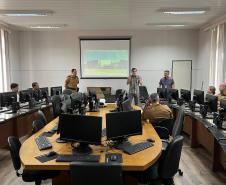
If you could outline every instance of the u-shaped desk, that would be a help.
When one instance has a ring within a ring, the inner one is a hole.
[[[162,144],[161,140],[158,135],[155,131],[151,124],[147,123],[143,123],[143,130],[142,135],[129,137],[129,141],[132,143],[137,143],[142,141],[146,141],[147,138],[151,138],[155,140],[154,146],[137,153],[130,155],[126,154],[119,150],[107,147],[105,143],[106,137],[102,137],[102,143],[106,146],[97,146],[91,145],[93,150],[93,154],[97,154],[100,155],[100,163],[103,163],[105,160],[105,153],[121,153],[123,158],[122,169],[125,171],[143,171],[150,167],[157,161],[161,154]],[[56,134],[48,138],[52,145],[52,149],[41,151],[38,148],[35,142],[35,138],[36,138],[44,132],[50,130],[58,123],[58,117],[48,124],[42,129],[38,132],[26,140],[22,145],[20,151],[20,155],[21,161],[25,169],[36,170],[55,170],[68,171],[70,168],[70,162],[57,162],[53,160],[43,163],[40,162],[34,157],[49,153],[52,150],[60,154],[72,154],[72,148],[70,143],[56,143],[56,139],[60,136]],[[87,115],[100,116],[102,117],[102,127],[105,128],[106,126],[106,122],[105,115],[111,110],[115,108],[115,104],[108,104],[107,107],[101,108],[99,112],[88,112]],[[58,180],[53,180],[53,184],[60,184]],[[137,110],[141,108],[136,107]]]

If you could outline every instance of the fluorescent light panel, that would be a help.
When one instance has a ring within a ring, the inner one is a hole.
[[[158,11],[165,14],[178,15],[200,15],[205,13],[211,9],[207,7],[205,8],[171,8],[159,9]]]
[[[0,10],[0,15],[3,16],[9,16],[24,17],[40,16],[45,16],[52,15],[53,13],[53,11],[47,10]]]
[[[206,10],[201,10],[197,11],[168,11],[162,12],[165,14],[180,15],[197,15],[206,13]]]
[[[181,23],[177,24],[179,23],[170,24],[166,23],[166,24],[150,23],[146,23],[147,26],[161,27],[180,27],[189,26],[186,24],[179,24]]]
[[[36,29],[56,29],[66,27],[66,25],[64,24],[59,24],[55,25],[30,25],[29,28]]]

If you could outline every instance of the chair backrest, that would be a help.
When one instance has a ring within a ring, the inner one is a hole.
[[[47,120],[44,114],[41,110],[38,110],[38,114],[40,118],[43,122],[45,124],[47,124]]]
[[[11,157],[14,168],[16,171],[18,176],[18,172],[17,171],[21,168],[21,164],[20,159],[19,152],[21,145],[21,144],[18,138],[13,136],[9,136],[11,137],[8,137],[8,142],[10,150]]]
[[[149,98],[149,96],[146,86],[139,86],[139,96],[141,97],[139,97],[141,101],[145,102],[145,100]]]
[[[154,127],[158,126],[163,127],[165,127],[168,131],[170,135],[172,135],[172,131],[174,126],[174,119],[158,119],[160,120],[156,120],[153,125],[154,125]]]
[[[181,154],[183,143],[183,136],[179,136],[181,135],[174,137],[173,139],[168,146],[161,159],[159,165],[159,175],[160,177],[165,179],[172,178],[177,172],[178,171]]]
[[[181,134],[183,128],[184,116],[184,110],[181,108],[180,108],[177,115],[173,128],[172,132],[172,136],[173,138]]]
[[[64,89],[63,92],[63,94],[70,95],[74,92],[70,89]]]
[[[71,180],[71,184],[74,185],[88,185],[92,184],[103,185],[121,185],[123,184],[122,175],[122,170],[120,165],[103,163],[98,163],[78,162],[74,162],[70,164]]]
[[[37,120],[34,120],[32,123],[32,132],[33,134],[37,132],[41,129],[46,125],[41,119]]]
[[[52,101],[53,111],[54,117],[56,117],[60,115],[61,111],[61,96],[59,95],[56,95],[52,96]]]
[[[115,97],[116,95],[116,99],[119,98],[120,94],[124,91],[121,89],[117,89],[116,92]]]

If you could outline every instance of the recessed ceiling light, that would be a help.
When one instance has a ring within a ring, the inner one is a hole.
[[[53,11],[47,10],[0,10],[0,16],[11,16],[24,17],[39,16],[45,16],[52,15],[53,13]]]
[[[207,8],[203,9],[160,9],[159,11],[165,14],[178,15],[198,15],[206,13],[209,9]]]
[[[151,23],[147,23],[145,24],[149,26],[160,27],[183,27],[188,25],[185,24],[159,24]]]
[[[66,27],[66,24],[57,24],[55,25],[30,25],[29,28],[36,29],[56,29]]]

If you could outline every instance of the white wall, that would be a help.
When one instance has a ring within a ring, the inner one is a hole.
[[[211,35],[210,31],[199,31],[199,37],[198,35],[199,40],[198,47],[198,59],[194,66],[194,79],[195,79],[193,88],[200,89],[203,81],[203,89],[205,92],[208,88],[209,84],[209,76],[210,58],[210,49],[211,39]]]
[[[19,48],[19,32],[15,31],[12,30],[9,34],[9,56],[10,68],[10,72],[9,77],[11,82],[21,83],[20,74],[20,65]]]
[[[172,64],[172,60],[192,60],[194,66],[197,62],[198,52],[198,31],[192,30],[178,30],[164,31],[152,30],[150,31],[89,31],[84,31],[80,32],[72,31],[25,31],[19,32],[19,40],[20,66],[19,71],[21,88],[24,89],[30,87],[33,81],[38,81],[41,86],[50,86],[63,85],[65,78],[69,73],[71,68],[75,68],[79,69],[80,57],[79,40],[79,36],[132,36],[131,49],[131,67],[137,67],[144,81],[144,85],[148,86],[149,93],[156,91],[159,80],[162,76],[165,69],[171,69]],[[128,89],[125,79],[94,80],[86,79],[81,79],[79,86],[83,92],[87,86],[109,86],[113,87],[113,92],[119,88]],[[15,75],[12,79],[18,79]],[[193,79],[193,84],[196,80],[198,79]]]

